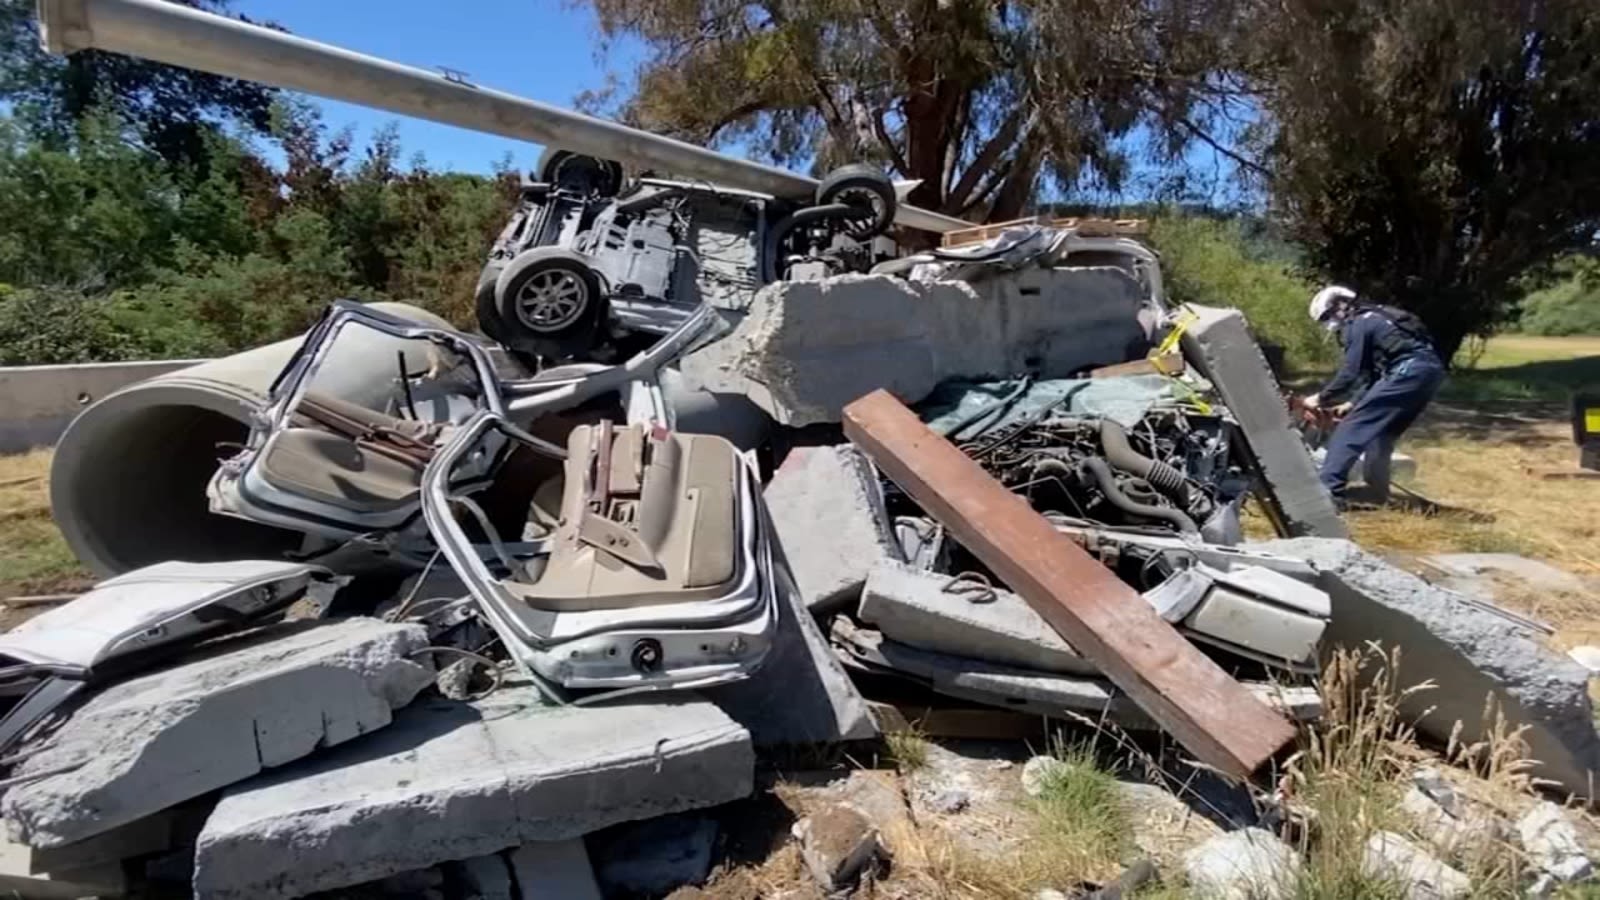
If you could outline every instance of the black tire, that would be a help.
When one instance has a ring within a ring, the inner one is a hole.
[[[475,311],[480,330],[491,339],[506,346],[513,335],[499,315],[496,297],[496,284],[503,267],[499,262],[493,262],[483,267],[474,292]]]
[[[817,205],[842,203],[860,208],[864,214],[858,219],[852,219],[843,231],[852,238],[863,240],[885,233],[893,222],[897,207],[897,200],[892,181],[879,170],[867,164],[852,164],[833,170],[819,185],[816,195]]]
[[[571,190],[594,193],[603,198],[612,198],[620,193],[624,185],[624,173],[622,165],[618,162],[547,147],[540,156],[536,168],[540,182]]]
[[[540,247],[525,251],[516,257],[499,273],[494,286],[494,308],[510,339],[501,343],[545,356],[561,357],[581,352],[593,344],[605,307],[599,279],[583,257],[571,251],[554,247]]]

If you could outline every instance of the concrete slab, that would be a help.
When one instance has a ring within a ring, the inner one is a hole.
[[[1158,727],[1142,709],[1106,678],[1044,673],[913,648],[885,638],[877,632],[852,626],[841,618],[834,623],[833,637],[857,664],[870,671],[897,673],[927,684],[935,693],[1010,710],[1060,718],[1070,713],[1097,719],[1102,716],[1129,730],[1152,730]],[[1268,705],[1295,719],[1310,720],[1322,715],[1322,702],[1316,690],[1249,682],[1245,686]]]
[[[1542,561],[1511,553],[1459,553],[1455,554],[1438,554],[1421,557],[1419,561],[1431,571],[1429,580],[1448,588],[1494,601],[1509,586],[1535,592],[1553,592],[1583,594],[1591,592],[1592,586],[1576,575]]]
[[[0,840],[0,896],[38,900],[78,900],[85,897],[121,897],[127,892],[127,879],[119,863],[105,863],[50,875],[34,874],[34,851],[26,845]]]
[[[885,275],[846,275],[814,281],[782,281],[758,291],[745,318],[729,336],[685,358],[680,367],[688,384],[714,391],[745,394],[782,424],[796,426],[839,421],[843,406],[874,389],[885,388],[908,404],[922,399],[941,381],[951,377],[1006,377],[1033,369],[1042,379],[1067,377],[1089,369],[1143,357],[1150,343],[1142,320],[1144,289],[1124,270],[1111,266],[1055,269],[1033,268],[995,275],[976,282],[918,282]]]
[[[902,558],[885,505],[876,470],[860,451],[850,445],[828,447],[803,447],[792,450],[764,490],[764,500],[805,605],[816,613],[832,613],[854,605],[870,570],[880,562]]]
[[[974,602],[966,595],[945,591],[951,577],[928,572],[900,563],[887,562],[875,566],[868,577],[859,608],[860,619],[873,624],[885,637],[912,647],[989,662],[1054,673],[1098,675],[1096,668],[1081,656],[1019,596],[1006,590],[996,590],[989,602]]]
[[[530,684],[514,684],[476,702],[425,701],[405,710],[392,727],[368,739],[228,790],[199,837],[193,887],[199,899],[285,898],[362,883],[427,864],[480,856],[532,841],[565,841],[613,824],[724,803],[746,796],[752,790],[754,757],[748,733],[710,703],[690,698],[650,698],[629,704],[547,708]]]
[[[744,680],[707,689],[703,694],[749,731],[756,747],[824,743],[877,738],[879,731],[869,706],[838,661],[792,581],[783,558],[785,548],[774,545],[775,569],[780,594],[788,600],[779,604],[779,623],[770,653],[760,669]]]
[[[1531,757],[1540,762],[1531,772],[1581,796],[1589,794],[1592,774],[1600,769],[1600,739],[1594,728],[1587,669],[1544,644],[1541,634],[1514,616],[1499,614],[1486,603],[1431,584],[1364,551],[1351,542],[1305,538],[1252,545],[1267,552],[1302,557],[1320,571],[1320,584],[1333,598],[1333,618],[1325,637],[1325,647],[1360,647],[1371,641],[1402,650],[1400,679],[1403,686],[1433,681],[1439,688],[1411,694],[1402,701],[1403,712],[1427,737],[1448,742],[1459,720],[1462,730],[1456,739],[1467,744],[1487,738],[1489,729],[1483,719],[1486,699],[1493,699],[1512,728],[1523,725]]]
[[[578,837],[562,841],[544,841],[525,844],[510,852],[508,856],[520,900],[601,900],[602,895],[594,874],[584,841]]]
[[[1300,435],[1292,429],[1279,386],[1242,313],[1235,310],[1188,305],[1199,318],[1189,325],[1182,340],[1186,356],[1213,384],[1243,432],[1271,496],[1266,498],[1290,533],[1297,536],[1344,537],[1349,534],[1330,497],[1317,478],[1317,469]]]
[[[427,643],[424,628],[363,619],[275,626],[219,643],[168,668],[116,684],[86,699],[57,730],[22,748],[31,754],[11,770],[13,777],[38,776],[8,788],[0,802],[14,838],[36,847],[54,847],[79,841],[391,724],[393,710],[406,704],[433,679],[431,667],[408,657]]]

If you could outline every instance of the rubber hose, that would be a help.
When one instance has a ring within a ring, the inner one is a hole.
[[[1116,484],[1110,467],[1105,460],[1097,457],[1087,457],[1079,462],[1080,469],[1092,476],[1110,503],[1118,509],[1131,515],[1168,522],[1184,534],[1199,534],[1199,529],[1193,520],[1181,510],[1139,503],[1127,497]],[[1036,462],[1034,468],[1036,472],[1040,471],[1069,476],[1074,474],[1074,469],[1063,461],[1047,458]]]
[[[1155,487],[1179,503],[1187,505],[1189,501],[1187,480],[1180,471],[1168,464],[1143,455],[1134,450],[1123,427],[1109,418],[1102,418],[1100,434],[1106,461],[1119,470],[1143,478]]]

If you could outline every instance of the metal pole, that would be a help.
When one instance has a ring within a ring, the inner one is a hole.
[[[677,175],[799,200],[812,198],[818,181],[780,168],[724,156],[711,150],[430,72],[159,0],[37,0],[42,41],[49,51],[64,54],[95,48],[340,100],[406,115],[620,161]],[[902,226],[940,232],[971,226],[970,222],[903,205],[895,220]]]

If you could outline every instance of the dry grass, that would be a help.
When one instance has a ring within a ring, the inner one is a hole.
[[[884,736],[884,743],[889,762],[902,772],[911,772],[922,768],[927,764],[928,752],[928,743],[925,734],[913,727],[912,729],[887,732]]]
[[[37,450],[24,454],[0,456],[0,597],[27,594],[48,593],[85,587],[92,581],[83,571],[61,537],[50,516],[48,493],[48,473],[51,456],[49,450]]]
[[[1363,869],[1363,848],[1369,836],[1379,830],[1406,834],[1424,848],[1429,842],[1398,809],[1409,774],[1426,756],[1415,743],[1413,730],[1399,711],[1403,698],[1433,688],[1432,684],[1401,688],[1401,654],[1370,647],[1336,653],[1324,671],[1321,685],[1327,710],[1322,721],[1302,734],[1301,749],[1288,763],[1282,785],[1305,824],[1296,837],[1306,864],[1293,895],[1304,900],[1350,900],[1406,896],[1402,887]],[[1452,740],[1444,753],[1449,764],[1474,773],[1472,803],[1496,814],[1509,815],[1532,791],[1526,744],[1495,709],[1485,709],[1490,738],[1468,745]],[[1507,841],[1491,834],[1476,842],[1449,849],[1431,848],[1470,877],[1474,897],[1513,897],[1525,875],[1520,853]]]

